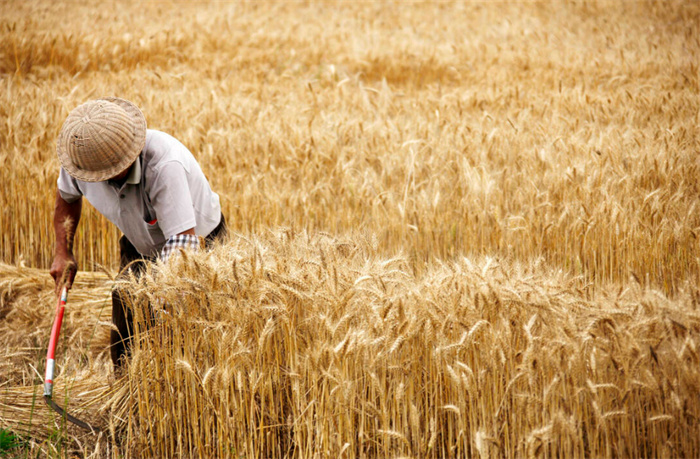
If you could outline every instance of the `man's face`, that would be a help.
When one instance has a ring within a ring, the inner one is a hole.
[[[132,164],[119,174],[107,180],[118,181],[125,179],[128,175],[133,165],[133,162]]]

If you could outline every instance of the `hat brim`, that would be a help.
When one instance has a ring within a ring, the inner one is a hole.
[[[87,182],[96,182],[108,180],[120,174],[133,164],[145,146],[147,126],[145,117],[139,108],[134,104],[127,100],[115,97],[102,97],[96,100],[102,100],[116,104],[124,110],[131,119],[134,136],[132,142],[124,152],[124,156],[120,162],[107,168],[94,171],[86,170],[78,168],[73,162],[67,152],[63,147],[64,143],[59,136],[57,144],[57,153],[61,164],[68,174],[79,180]],[[64,135],[62,131],[60,135]]]

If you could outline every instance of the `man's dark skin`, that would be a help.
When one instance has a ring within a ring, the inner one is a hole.
[[[56,237],[55,256],[51,267],[50,272],[56,283],[56,294],[58,295],[60,290],[64,285],[70,289],[74,280],[78,267],[76,260],[73,253],[73,243],[76,229],[81,216],[82,208],[82,198],[70,203],[66,202],[61,196],[57,189],[56,194],[54,217],[54,229]],[[125,180],[131,169],[131,165],[121,173],[109,179],[117,182]],[[188,234],[195,235],[195,229],[191,228],[178,234]]]
[[[53,263],[49,272],[56,282],[56,294],[58,294],[63,285],[70,289],[74,280],[78,267],[72,250],[75,230],[80,219],[82,208],[82,198],[70,203],[66,202],[60,195],[56,190],[56,198],[54,216],[54,229],[56,237],[55,255]],[[65,271],[65,279],[62,278]],[[64,280],[65,284],[60,281]]]

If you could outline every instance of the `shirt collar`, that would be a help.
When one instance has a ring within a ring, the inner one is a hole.
[[[130,171],[129,175],[127,176],[126,183],[129,184],[139,184],[141,180],[142,171],[141,164],[141,160],[140,155],[133,164]]]

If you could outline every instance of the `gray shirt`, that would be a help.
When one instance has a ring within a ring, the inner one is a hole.
[[[145,146],[131,169],[126,181],[121,185],[111,181],[95,182],[85,182],[73,178],[61,167],[57,185],[61,197],[70,204],[84,195],[92,206],[118,227],[141,254],[147,256],[156,256],[169,238],[194,227],[196,235],[206,236],[219,224],[221,216],[219,196],[211,190],[209,183],[191,152],[180,142],[166,133],[148,129]]]

